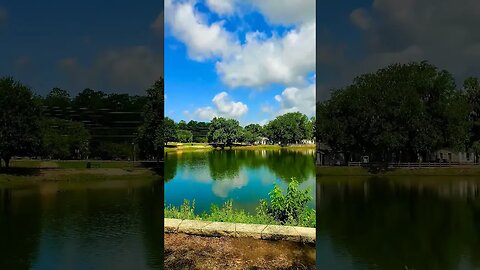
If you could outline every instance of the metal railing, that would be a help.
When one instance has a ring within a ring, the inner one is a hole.
[[[480,166],[480,163],[468,162],[396,162],[394,163],[388,163],[388,167],[395,168],[432,168],[453,167],[463,167],[476,166]],[[373,165],[377,163],[348,162],[346,166],[352,167],[356,167]]]

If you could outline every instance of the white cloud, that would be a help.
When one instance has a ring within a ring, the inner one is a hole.
[[[316,0],[298,0],[294,1],[290,0],[250,0],[250,2],[260,10],[262,14],[266,16],[271,23],[278,24],[291,24],[302,23],[315,20],[315,8]]]
[[[268,17],[274,21],[284,16],[286,24],[298,20],[301,24],[280,36],[276,32],[271,35],[258,32],[246,32],[245,43],[241,44],[235,34],[226,30],[223,26],[224,22],[219,21],[209,24],[202,14],[194,8],[197,1],[177,1],[167,0],[165,4],[166,14],[165,18],[174,36],[185,44],[190,58],[199,61],[203,61],[207,59],[217,59],[216,70],[225,84],[232,88],[243,86],[260,88],[276,83],[291,86],[305,82],[305,75],[315,70],[315,39],[316,31],[314,1],[308,0],[297,1],[293,4],[289,1],[256,1],[260,10]],[[220,9],[214,4],[219,2],[212,0],[206,3],[213,9]],[[222,5],[233,5],[233,1],[224,1]]]
[[[264,34],[258,32],[252,33],[248,33],[246,37],[246,44],[242,46],[241,51],[232,58],[225,59],[216,65],[217,72],[221,75],[224,83],[231,87],[245,86],[254,87],[262,87],[274,83],[289,85],[293,85],[303,82],[307,73],[315,70],[315,32],[316,26],[314,22],[303,24],[299,29],[294,29],[290,31],[283,37],[274,36],[270,38],[266,38]]]
[[[275,100],[279,103],[280,107],[279,115],[290,112],[300,112],[305,114],[310,117],[315,115],[316,104],[315,103],[315,83],[313,83],[304,88],[290,87],[285,89],[281,94],[275,96]]]
[[[248,112],[248,106],[240,101],[232,101],[227,92],[219,92],[212,100],[213,105],[214,104],[214,108],[210,106],[202,107],[198,108],[192,113],[189,111],[184,111],[184,115],[190,118],[202,120],[210,120],[214,117],[222,117],[238,119],[244,115]]]
[[[172,0],[165,0],[165,20],[169,25],[173,34],[181,41],[186,44],[188,51],[189,57],[195,60],[200,61],[211,58],[222,57],[227,57],[233,53],[237,48],[237,42],[234,36],[223,28],[223,22],[219,21],[209,25],[206,21],[194,8],[195,1],[172,3]]]
[[[206,0],[206,3],[209,9],[215,12],[220,15],[228,15],[233,13],[234,11],[234,0]]]
[[[237,118],[245,114],[248,110],[248,109],[247,105],[242,103],[243,102],[237,102],[231,101],[231,100],[226,92],[221,92],[214,97],[212,101],[216,106],[216,107],[221,115],[223,115],[234,118]]]

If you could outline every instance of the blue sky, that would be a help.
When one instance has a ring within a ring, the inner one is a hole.
[[[165,109],[166,115],[176,121],[183,120],[209,121],[214,115],[238,119],[241,124],[256,123],[265,123],[280,114],[292,111],[300,111],[311,117],[315,114],[315,1],[305,0],[294,2],[283,0],[248,1],[226,0],[167,0],[165,4],[165,72],[166,98]]]
[[[47,93],[54,87],[59,87],[75,94],[87,87],[108,92],[143,94],[145,89],[161,76],[163,71],[162,37],[163,31],[159,16],[163,10],[163,1],[153,0],[138,1],[120,0],[114,2],[86,0],[82,1],[67,1],[53,0],[48,2],[40,1],[0,1],[0,76],[12,76],[33,88],[36,93],[43,94]]]

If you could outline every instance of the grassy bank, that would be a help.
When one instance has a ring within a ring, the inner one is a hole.
[[[182,152],[203,151],[210,151],[215,149],[207,143],[188,143],[184,144],[172,143],[167,147],[165,147],[165,153],[172,152]],[[315,149],[315,145],[293,145],[282,147],[279,145],[259,145],[239,146],[235,146],[231,149],[240,150],[274,150],[285,149],[296,150]],[[224,149],[230,149],[228,146]],[[219,149],[221,148],[216,148]]]
[[[131,170],[115,168],[106,169],[101,169],[80,170],[76,169],[35,169],[16,171],[15,170],[8,174],[4,173],[0,173],[0,187],[7,187],[27,185],[44,182],[68,182],[119,180],[158,180],[159,176],[147,169],[141,168]]]
[[[4,167],[0,171],[0,186],[14,186],[49,181],[87,181],[122,180],[158,179],[160,177],[147,168],[134,166],[133,162],[121,161],[90,161],[90,168],[87,168],[88,161],[52,161],[30,160],[15,160],[11,162],[11,167],[7,172]]]
[[[239,223],[277,225],[284,225],[308,227],[316,227],[316,219],[315,210],[308,207],[307,204],[312,198],[309,194],[310,190],[300,190],[298,182],[292,178],[285,194],[277,185],[269,194],[270,198],[269,202],[261,200],[254,214],[248,213],[240,209],[235,209],[232,200],[225,202],[223,206],[219,207],[215,205],[211,206],[210,212],[206,212],[199,214],[195,214],[195,201],[190,202],[186,199],[183,204],[178,207],[171,205],[165,206],[164,217],[169,218],[197,220]]]
[[[393,169],[383,172],[377,174],[369,172],[366,168],[358,167],[319,167],[317,166],[316,170],[317,176],[380,176],[384,175],[387,176],[480,176],[480,167],[459,167],[437,168],[397,168]]]

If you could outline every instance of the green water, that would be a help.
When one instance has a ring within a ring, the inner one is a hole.
[[[162,181],[140,180],[131,181],[114,180],[110,181],[60,182],[48,182],[13,188],[0,188],[0,269],[161,269],[163,261],[162,254],[163,247],[162,192]]]
[[[220,205],[231,198],[234,202],[234,207],[245,210],[252,213],[258,205],[260,199],[268,199],[268,194],[273,188],[273,183],[276,183],[285,190],[292,176],[301,182],[301,188],[311,188],[311,196],[315,198],[315,177],[314,150],[283,150],[221,150],[181,153],[167,153],[165,160],[165,203],[180,206],[184,199],[195,200],[196,204],[196,212],[199,214],[210,209],[211,204]],[[315,203],[313,199],[309,206],[314,207]]]
[[[320,269],[434,269],[480,269],[480,180],[475,177],[419,177],[402,177],[375,178],[357,177],[322,177],[317,180],[317,263]]]

